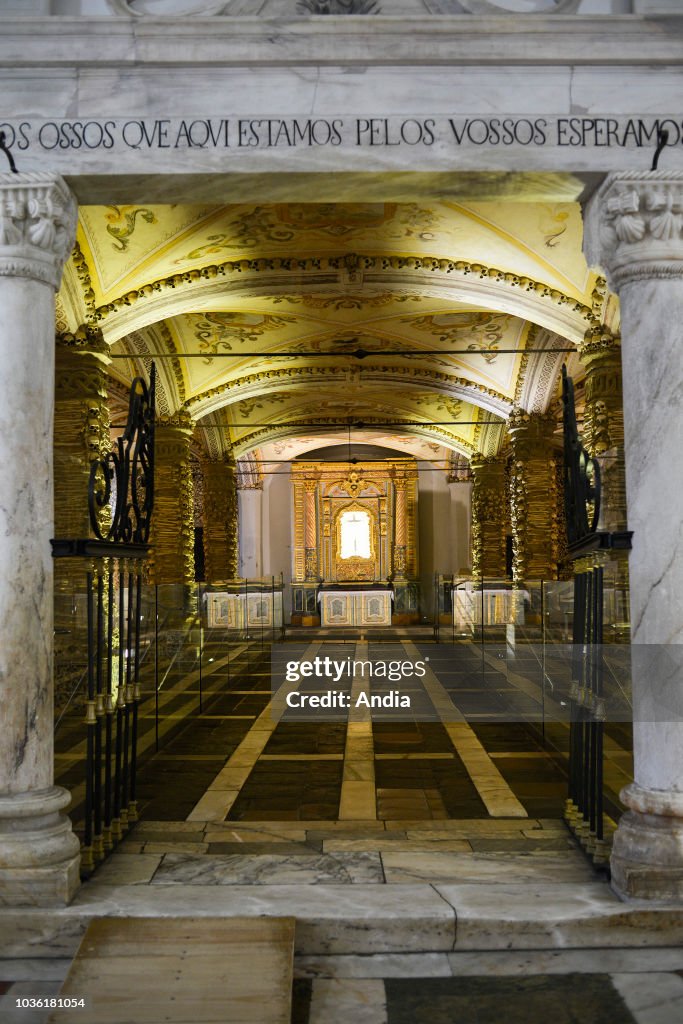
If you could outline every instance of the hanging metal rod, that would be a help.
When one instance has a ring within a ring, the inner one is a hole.
[[[236,352],[184,352],[168,353],[164,352],[124,353],[110,353],[111,359],[130,359],[134,358],[155,359],[201,358],[205,359],[225,358],[229,359],[258,358],[336,358],[343,356],[360,359],[371,357],[402,356],[415,358],[424,356],[463,355],[502,355],[541,354],[545,355],[576,354],[577,348],[534,349],[520,349],[516,348],[496,349],[492,348],[480,349],[425,349],[365,350],[361,348],[353,350],[344,350],[325,352],[297,352],[264,350],[259,352],[246,351]]]
[[[194,427],[209,430],[220,430],[227,433],[232,429],[247,429],[271,427],[313,427],[317,428],[325,427],[331,430],[339,430],[377,428],[392,426],[447,426],[492,425],[504,426],[507,421],[503,419],[495,420],[451,420],[443,421],[389,420],[371,423],[359,419],[351,422],[332,424],[326,421],[317,422],[313,421],[288,421],[284,422],[272,421],[260,423],[249,423],[221,424],[217,425],[198,423]],[[126,424],[110,424],[110,429],[123,429]],[[164,429],[165,424],[160,423],[157,428]]]

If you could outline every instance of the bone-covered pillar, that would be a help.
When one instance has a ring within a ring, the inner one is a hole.
[[[3,712],[0,733],[0,905],[48,905],[68,902],[79,884],[79,844],[63,811],[70,801],[69,792],[54,785],[53,724],[53,569],[50,540],[54,535],[53,506],[53,430],[55,354],[55,293],[74,238],[77,212],[75,200],[62,179],[50,173],[0,174],[0,437],[0,706]]]
[[[635,781],[620,794],[628,809],[615,834],[611,865],[613,886],[623,896],[660,899],[683,897],[683,539],[681,508],[683,504],[683,353],[681,334],[683,319],[683,172],[621,172],[609,176],[590,200],[585,217],[585,250],[589,265],[603,267],[611,287],[620,297],[627,512],[628,526],[634,533],[629,561],[632,640],[633,717]]]
[[[471,503],[472,517],[471,531],[472,543],[472,574],[475,579],[495,579],[505,576],[506,570],[506,471],[505,458],[498,456],[485,456],[476,452],[471,459],[473,482]]]
[[[203,513],[203,532],[206,579],[210,583],[235,579],[238,571],[237,528],[237,499],[235,465],[233,461],[227,459],[211,460],[207,459],[202,461],[202,472],[204,492]]]
[[[516,582],[556,579],[557,575],[558,551],[558,513],[556,464],[553,444],[554,418],[549,415],[513,410],[510,416],[508,426],[511,438],[512,454],[510,479],[511,497],[511,520],[513,543],[513,577]]]
[[[626,530],[626,508],[624,450],[624,435],[621,338],[605,328],[599,327],[588,331],[579,351],[585,370],[585,402],[583,439],[588,452],[600,461],[602,485],[601,516],[599,528],[614,531]]]
[[[188,591],[194,585],[194,528],[193,489],[190,456],[193,425],[191,418],[185,411],[158,417],[155,432],[155,499],[151,535],[152,554],[150,560],[150,579],[156,584],[183,584]]]

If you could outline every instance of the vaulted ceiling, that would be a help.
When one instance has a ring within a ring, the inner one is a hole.
[[[506,417],[514,405],[542,412],[552,398],[562,360],[604,314],[604,284],[589,273],[581,254],[581,214],[577,204],[506,202],[471,204],[417,201],[413,203],[286,203],[274,205],[81,207],[76,251],[68,266],[59,301],[62,320],[71,330],[83,322],[97,323],[112,348],[111,375],[124,382],[158,360],[162,411],[188,410],[198,424],[198,435],[211,452],[255,453],[265,458],[288,458],[324,444],[366,440],[437,461],[450,453],[495,452],[504,438]]]

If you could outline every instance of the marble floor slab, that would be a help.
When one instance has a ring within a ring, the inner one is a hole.
[[[366,956],[298,956],[295,961],[295,976],[313,978],[387,978],[469,976],[525,976],[535,974],[610,973],[636,974],[658,972],[683,972],[683,948],[603,949],[552,949],[536,950],[456,951],[451,953],[381,954]]]
[[[98,884],[93,880],[79,892],[70,906],[58,911],[0,911],[0,955],[21,957],[72,956],[88,921],[94,917],[207,916],[296,916],[296,951],[302,954],[359,954],[447,951],[454,949],[456,916],[452,906],[429,885],[390,887],[376,884],[203,886],[182,884],[135,886]]]
[[[508,1024],[578,1024],[636,1024],[607,974],[580,975],[580,982],[574,975],[552,976],[537,975],[517,978],[491,977],[412,979],[387,979],[385,983],[386,1008],[386,1024],[495,1024],[504,1021]]]
[[[298,956],[295,960],[295,977],[308,978],[370,978],[381,979],[391,977],[447,977],[453,975],[448,953],[417,953],[389,954],[379,953],[367,956]]]
[[[442,852],[454,852],[465,853],[472,852],[472,848],[469,842],[464,839],[445,840],[438,842],[423,840],[410,840],[399,837],[379,836],[373,839],[337,838],[323,840],[323,852],[328,853],[333,853],[345,851],[360,851],[399,852],[414,854],[431,851],[436,847]]]
[[[537,881],[532,884],[501,882],[487,885],[465,883],[447,884],[435,882],[433,887],[456,909],[458,921],[456,950],[477,950],[565,948],[621,948],[683,945],[683,907],[652,906],[646,902],[622,903],[605,883],[542,883]]]
[[[611,974],[612,983],[638,1024],[672,1024],[683,1020],[683,978],[680,974],[666,973],[661,969],[646,973],[630,974],[622,972]]]
[[[161,861],[161,854],[146,853],[135,856],[114,853],[102,864],[98,867],[96,875],[99,881],[106,884],[120,884],[135,885],[148,884],[151,880]]]
[[[179,854],[169,854],[164,857],[152,881],[154,885],[177,883],[195,885],[303,885],[367,883],[384,883],[380,855],[370,852],[342,852],[335,854],[277,856],[273,855],[195,856]]]
[[[371,979],[319,979],[313,983],[309,1013],[309,1024],[348,1024],[352,1021],[356,1024],[387,1024],[387,1016],[385,990],[383,981]]]

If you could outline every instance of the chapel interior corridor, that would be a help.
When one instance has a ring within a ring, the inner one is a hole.
[[[568,977],[590,967],[592,1020],[607,1021],[637,947],[658,944],[658,923],[637,902],[647,877],[626,910],[615,890],[611,856],[634,773],[620,307],[604,276],[588,268],[581,251],[580,183],[566,175],[531,182],[522,175],[482,197],[444,197],[426,175],[412,196],[353,196],[350,202],[309,202],[274,194],[223,204],[83,205],[56,306],[54,450],[54,773],[79,851],[68,865],[63,908],[16,918],[15,959],[49,948],[42,976],[46,991],[97,990],[97,1020],[119,1024],[121,982],[138,953],[131,993],[158,974],[158,996],[175,1022],[187,1024],[189,1010],[168,995],[215,973],[234,996],[233,1018],[258,999],[258,1024],[431,1023],[437,980],[446,1020],[490,968],[499,998],[516,999],[503,975],[523,973],[529,955],[542,979],[538,1015],[579,1013]],[[289,680],[287,665],[348,663],[333,691],[349,698],[348,708],[302,707],[295,700],[324,697],[331,685],[319,674]],[[612,968],[596,976],[587,950],[597,942]],[[523,1016],[528,980],[516,982]],[[220,1014],[208,995],[202,1011]]]

